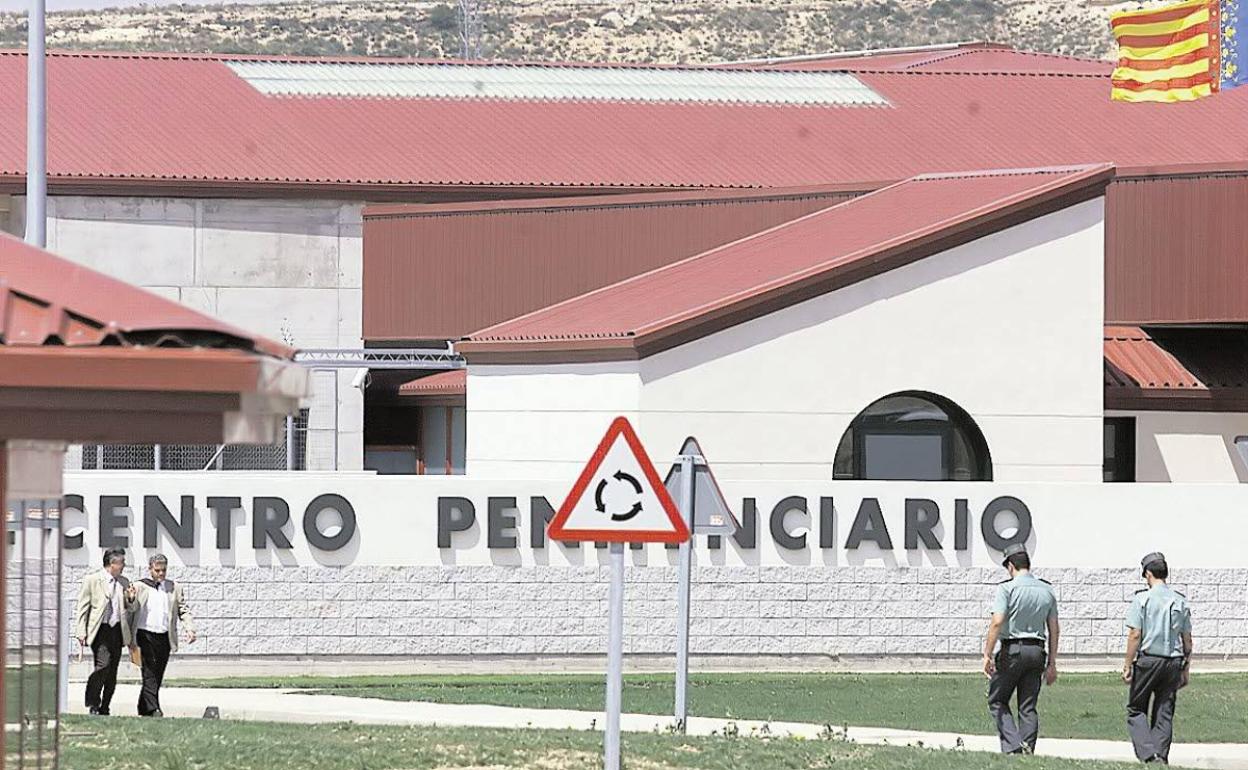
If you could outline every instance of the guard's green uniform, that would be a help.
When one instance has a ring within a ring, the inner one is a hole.
[[[1126,625],[1141,632],[1139,653],[1133,665],[1127,716],[1128,727],[1137,756],[1143,762],[1157,756],[1167,761],[1173,734],[1173,721],[1178,691],[1185,663],[1182,635],[1191,633],[1190,607],[1185,597],[1164,583],[1159,583],[1148,589],[1143,589],[1135,594],[1128,609]]]
[[[1006,615],[1002,631],[1002,640],[1030,639],[1043,641],[1047,639],[1047,620],[1058,615],[1055,595],[1051,585],[1028,572],[999,584],[992,611]]]
[[[1048,619],[1057,617],[1057,603],[1051,584],[1026,573],[1000,584],[991,612],[1005,615],[1001,636],[1001,645],[995,660],[996,672],[991,679],[988,690],[989,709],[996,723],[1003,752],[1010,753],[1022,749],[1034,753],[1039,727],[1037,705],[1047,661],[1046,648]],[[1018,701],[1018,722],[1011,713],[1010,702],[1016,690]]]

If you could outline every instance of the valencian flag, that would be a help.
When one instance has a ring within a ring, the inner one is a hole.
[[[1111,14],[1111,28],[1119,46],[1118,67],[1113,71],[1111,99],[1125,101],[1173,102],[1194,100],[1248,82],[1248,20],[1240,10],[1248,11],[1248,0],[1189,0],[1185,2],[1139,10]]]

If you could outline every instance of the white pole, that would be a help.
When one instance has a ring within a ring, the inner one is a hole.
[[[25,241],[39,247],[46,247],[46,135],[45,26],[45,0],[30,0],[28,19],[27,147],[27,161]]]
[[[334,370],[334,411],[333,434],[333,470],[339,470],[339,412],[340,408],[339,387],[339,373]],[[450,436],[448,432],[447,441],[447,447],[449,453],[450,443]]]
[[[679,545],[677,644],[675,695],[675,717],[679,731],[685,733],[687,717],[687,699],[690,611],[691,577],[693,541],[693,521],[695,468],[694,457],[682,454],[679,458],[681,475],[680,502],[680,513],[691,534],[689,539]]]
[[[77,647],[76,640],[71,639],[72,629],[71,614],[68,610],[64,596],[63,585],[58,592],[58,602],[60,623],[59,658],[58,683],[58,715],[69,713],[69,673],[71,658],[71,647]],[[62,532],[59,528],[54,535],[58,538],[63,537]],[[63,563],[60,568],[64,568]]]
[[[621,757],[620,746],[620,731],[622,688],[623,609],[624,599],[624,543],[610,543],[611,575],[609,593],[608,670],[606,686],[606,718],[604,742],[604,770],[619,770]]]

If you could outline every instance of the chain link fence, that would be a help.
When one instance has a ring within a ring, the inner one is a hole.
[[[273,470],[303,470],[308,469],[310,409],[302,409],[297,416],[287,417],[285,430],[279,442],[265,445],[236,444],[226,445],[195,445],[191,444],[143,445],[94,444],[81,446],[81,462],[74,462],[76,453],[67,453],[67,461],[73,462],[74,469],[91,470],[161,470],[186,471]],[[337,433],[332,414],[329,419],[332,430]]]

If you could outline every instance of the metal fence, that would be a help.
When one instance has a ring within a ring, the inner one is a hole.
[[[421,349],[392,348],[360,349],[344,348],[302,349],[296,353],[295,360],[310,370],[312,388],[299,415],[289,419],[282,441],[268,445],[73,445],[66,452],[66,470],[167,470],[202,471],[225,470],[337,470],[340,466],[340,413],[355,414],[343,401],[343,388],[362,387],[351,380],[372,370],[447,370],[463,368],[465,363],[448,344],[445,348]],[[345,427],[351,434],[362,429],[362,425],[352,425]],[[362,400],[362,394],[351,394],[353,399]]]
[[[84,470],[163,470],[186,471],[265,470],[307,470],[309,421],[310,411],[303,408],[297,416],[288,416],[281,442],[264,445],[235,444],[225,445],[170,444],[166,445],[136,444],[132,445],[100,444],[82,446],[81,461],[74,464]]]
[[[0,762],[6,768],[57,768],[59,667],[61,638],[58,621],[61,595],[60,560],[62,549],[60,500],[25,500],[0,498],[0,513],[4,513],[7,544],[5,549],[4,634],[4,755]]]

